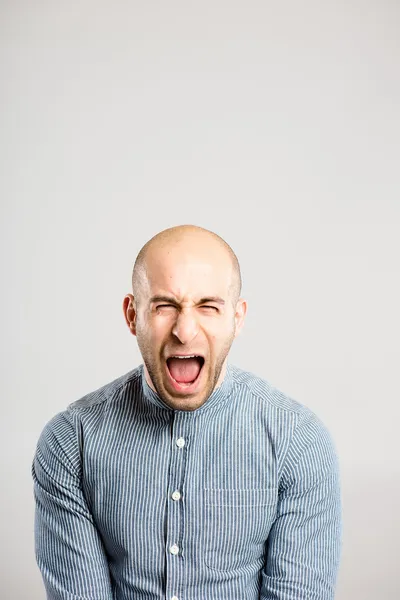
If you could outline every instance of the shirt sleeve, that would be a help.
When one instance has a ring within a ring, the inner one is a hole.
[[[34,484],[35,512],[35,545],[36,559],[43,578],[47,594],[47,600],[112,600],[112,591],[107,560],[100,537],[82,490],[81,481],[81,459],[77,435],[72,415],[67,411],[54,417],[45,427],[40,435],[32,465],[32,473]]]
[[[334,596],[342,542],[342,517],[338,459],[331,436],[320,420],[311,411],[296,428],[286,456],[279,488],[279,498],[276,519],[271,529],[267,542],[267,554],[265,567],[262,573],[262,584],[260,600],[333,600]]]

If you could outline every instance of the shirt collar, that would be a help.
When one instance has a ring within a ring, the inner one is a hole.
[[[228,398],[232,392],[234,380],[233,375],[233,366],[228,363],[224,379],[220,386],[215,389],[203,405],[192,411],[178,411],[181,412],[198,414],[209,410]],[[162,409],[170,411],[174,410],[165,403],[161,398],[149,385],[146,380],[144,368],[144,364],[140,365],[141,373],[141,380],[142,388],[145,398],[154,405]]]

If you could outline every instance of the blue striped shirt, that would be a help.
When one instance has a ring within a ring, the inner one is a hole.
[[[35,554],[50,600],[333,600],[341,547],[341,498],[337,455],[329,432],[313,412],[254,375],[229,364],[223,384],[196,411],[179,411],[169,408],[147,384],[143,365],[70,405],[45,426],[38,441],[32,469],[36,507],[35,518]]]

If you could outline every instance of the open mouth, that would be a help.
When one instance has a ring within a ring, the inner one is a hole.
[[[166,362],[169,374],[174,384],[174,387],[178,389],[185,389],[187,390],[196,384],[199,379],[201,371],[205,361],[203,357],[198,355],[175,355],[168,358]]]

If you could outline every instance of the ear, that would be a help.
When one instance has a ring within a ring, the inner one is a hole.
[[[135,302],[134,298],[132,294],[127,294],[123,301],[123,311],[126,322],[132,334],[136,336],[136,313]]]
[[[242,298],[240,298],[237,303],[235,313],[235,336],[236,338],[243,326],[245,317],[247,312],[247,302]]]

